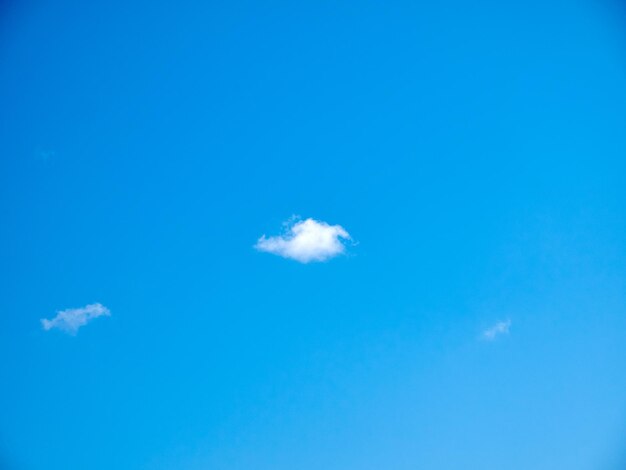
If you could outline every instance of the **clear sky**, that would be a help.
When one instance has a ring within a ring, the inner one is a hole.
[[[407,2],[251,1],[200,2],[12,0],[0,6],[0,468],[12,470],[502,470],[620,470],[626,456],[626,13],[617,1],[573,0]]]

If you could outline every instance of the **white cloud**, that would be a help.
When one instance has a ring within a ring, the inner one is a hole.
[[[489,341],[493,341],[497,337],[501,335],[508,334],[510,329],[511,323],[511,319],[506,319],[508,320],[498,322],[494,325],[487,329],[483,331],[482,335],[482,339]]]
[[[41,319],[43,329],[47,331],[53,328],[57,328],[67,333],[74,335],[83,326],[93,319],[102,316],[110,316],[110,310],[99,303],[94,303],[81,308],[69,309],[58,311],[56,316],[52,320],[45,319]]]
[[[274,254],[287,258],[293,259],[302,263],[307,263],[313,261],[324,261],[344,253],[345,247],[342,240],[350,240],[350,236],[346,230],[339,225],[333,225],[310,218],[302,221],[288,223],[286,234],[267,238],[264,234],[257,242],[255,246],[257,250]]]

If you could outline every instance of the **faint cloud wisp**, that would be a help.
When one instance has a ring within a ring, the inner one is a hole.
[[[345,249],[343,241],[352,239],[347,231],[339,225],[330,225],[324,222],[309,218],[303,221],[288,223],[286,233],[279,236],[267,237],[263,235],[254,246],[257,250],[274,254],[303,263],[308,263],[313,261],[322,262],[344,253]]]
[[[46,162],[52,158],[55,157],[56,153],[55,151],[46,150],[42,150],[37,153],[39,157],[42,161]]]
[[[47,331],[54,328],[57,328],[71,335],[75,335],[81,327],[85,325],[92,320],[101,316],[110,316],[110,310],[99,303],[87,305],[81,308],[69,309],[58,311],[56,316],[50,320],[46,319],[41,319],[42,328]]]
[[[482,340],[491,341],[495,340],[499,336],[508,334],[510,329],[511,323],[511,319],[506,320],[497,322],[496,324],[485,330],[483,332],[481,336]]]

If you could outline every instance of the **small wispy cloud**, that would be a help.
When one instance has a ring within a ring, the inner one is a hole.
[[[81,308],[77,308],[58,311],[56,316],[50,320],[46,319],[41,319],[42,328],[47,331],[54,328],[57,328],[72,335],[76,334],[80,328],[95,318],[102,316],[110,316],[110,310],[99,303],[87,305]]]
[[[39,161],[45,164],[49,163],[57,156],[56,151],[46,148],[38,147],[34,149],[34,157]]]
[[[47,161],[56,156],[56,152],[48,150],[41,150],[38,154],[39,158],[43,161]]]
[[[283,235],[270,237],[261,236],[255,246],[257,250],[274,254],[303,263],[308,263],[314,261],[324,261],[344,253],[345,249],[343,241],[352,239],[347,231],[339,225],[331,225],[327,223],[309,218],[305,220],[296,222],[292,221],[286,224],[287,229]]]
[[[499,336],[508,334],[510,329],[511,323],[511,319],[506,319],[508,320],[498,322],[492,326],[483,331],[481,337],[484,340],[489,341],[493,341]]]

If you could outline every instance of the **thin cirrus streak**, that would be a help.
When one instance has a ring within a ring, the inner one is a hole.
[[[508,334],[510,329],[511,323],[511,319],[506,319],[508,320],[498,322],[494,325],[484,330],[481,336],[482,340],[491,341],[495,340],[499,336]]]

